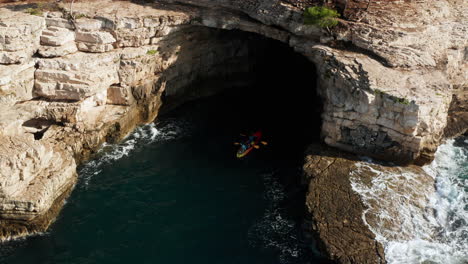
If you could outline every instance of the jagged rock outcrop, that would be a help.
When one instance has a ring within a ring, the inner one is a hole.
[[[329,256],[340,263],[385,263],[384,246],[381,242],[410,240],[416,238],[414,233],[426,220],[410,213],[429,211],[431,195],[435,192],[434,178],[425,173],[420,167],[414,165],[406,167],[387,166],[365,161],[352,154],[339,152],[335,149],[318,145],[311,145],[307,151],[304,169],[305,174],[304,179],[308,186],[306,201],[308,215],[306,220],[311,222],[311,231],[318,239],[320,248]],[[383,236],[376,240],[376,234]],[[413,211],[407,212],[409,207]]]
[[[323,47],[314,52],[313,59],[318,62],[328,59],[329,63],[319,69],[320,75],[325,77],[320,83],[323,96],[328,102],[324,107],[322,134],[327,144],[346,150],[367,155],[386,160],[392,160],[404,163],[417,159],[430,160],[430,156],[437,146],[443,129],[446,125],[446,119],[450,98],[450,85],[441,71],[434,71],[428,72],[417,70],[412,71],[388,70],[378,62],[358,54],[351,55],[346,53],[332,52],[327,48]]]
[[[369,229],[362,219],[362,213],[366,208],[358,194],[352,190],[349,178],[357,161],[350,155],[343,155],[326,147],[312,146],[306,153],[306,161],[304,166],[305,180],[308,184],[306,203],[308,215],[305,220],[311,221],[310,230],[316,236],[319,243],[319,248],[334,260],[340,263],[385,263],[384,250],[382,245],[375,240],[375,236]]]
[[[32,135],[3,137],[0,146],[0,183],[2,187],[0,197],[0,234],[3,239],[13,238],[44,230],[56,216],[47,216],[50,210],[57,212],[63,202],[63,196],[70,192],[76,182],[76,163],[72,156],[52,144],[35,141]]]
[[[3,229],[2,239],[42,230],[50,223],[75,180],[74,167],[105,141],[112,142],[120,139],[140,123],[152,121],[158,113],[163,93],[172,104],[214,93],[219,89],[240,85],[249,80],[250,62],[255,57],[244,40],[234,30],[254,33],[286,43],[315,63],[318,70],[318,90],[324,105],[322,132],[325,143],[344,150],[402,163],[430,161],[443,136],[452,97],[452,87],[466,87],[467,5],[461,0],[391,3],[377,3],[349,14],[331,34],[325,30],[303,24],[301,7],[316,1],[270,0],[168,0],[150,4],[139,4],[121,1],[93,1],[74,4],[75,21],[71,21],[64,10],[44,11],[42,16],[29,15],[25,11],[28,5],[17,4],[0,7],[0,139],[2,149],[18,155],[0,155],[1,200],[0,213]],[[368,230],[356,220],[364,245],[360,248],[371,253],[365,256],[380,262],[382,250]],[[221,84],[206,90],[190,89],[190,85],[210,78],[217,78]],[[363,260],[347,244],[342,244],[339,260]],[[364,208],[356,196],[349,201],[360,210]],[[336,240],[344,225],[336,223]],[[342,179],[337,179],[347,191],[348,183]],[[324,247],[331,252],[332,245],[324,240]],[[33,197],[21,194],[25,192],[37,194]],[[340,172],[344,175],[348,162],[344,166]],[[333,210],[341,210],[338,204]]]
[[[460,87],[454,91],[453,98],[449,109],[448,116],[448,120],[447,125],[444,131],[445,137],[450,138],[459,136],[468,132],[468,85],[463,86],[465,87]]]

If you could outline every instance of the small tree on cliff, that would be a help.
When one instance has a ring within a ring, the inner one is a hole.
[[[318,6],[314,6],[316,7],[310,7],[305,10],[303,15],[304,19],[304,24],[309,25],[314,25],[318,26],[322,28],[326,28],[330,32],[330,28],[336,26],[338,23],[337,19],[340,15],[337,11],[326,7]]]

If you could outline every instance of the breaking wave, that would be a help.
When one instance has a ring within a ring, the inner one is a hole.
[[[104,143],[98,151],[93,159],[85,163],[79,170],[80,177],[87,186],[92,177],[101,173],[103,166],[111,164],[116,161],[131,154],[136,148],[156,142],[159,142],[173,140],[179,138],[182,134],[186,134],[185,123],[182,121],[169,120],[163,123],[152,123],[137,127],[133,132],[123,139],[120,143],[112,144]]]
[[[432,163],[423,167],[424,171],[430,176],[435,183],[434,190],[426,193],[416,193],[416,196],[411,195],[421,182],[423,177],[413,173],[396,173],[373,171],[377,174],[370,183],[365,184],[351,174],[351,182],[353,190],[360,194],[364,202],[369,209],[363,213],[363,220],[376,235],[376,239],[384,245],[386,258],[390,264],[419,263],[468,264],[468,139],[464,137],[455,140],[450,140],[440,146]],[[377,206],[382,209],[373,215],[368,212]],[[371,167],[363,163],[358,163],[358,169],[365,167]],[[414,191],[404,191],[405,187]],[[388,221],[394,221],[390,225]]]

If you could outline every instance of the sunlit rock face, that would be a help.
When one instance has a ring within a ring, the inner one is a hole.
[[[442,71],[436,70],[429,72],[420,70],[408,71],[387,68],[380,63],[365,56],[358,54],[351,55],[332,50],[326,47],[316,47],[311,59],[324,66],[319,68],[319,79],[320,92],[325,100],[323,118],[322,133],[327,144],[349,151],[382,159],[406,163],[416,160],[421,162],[429,160],[443,134],[443,130],[446,125],[448,107],[451,99],[451,87]]]
[[[256,41],[251,33],[285,43],[315,64],[317,72],[311,74],[313,85],[304,84],[304,89],[316,87],[323,105],[321,133],[325,143],[343,150],[402,163],[430,161],[442,138],[454,88],[466,87],[467,74],[466,51],[467,12],[462,0],[394,3],[378,3],[352,14],[347,13],[341,25],[330,33],[323,29],[303,24],[301,8],[316,1],[226,0],[179,0],[145,4],[138,4],[121,1],[99,1],[74,4],[74,12],[79,15],[75,21],[70,21],[62,12],[52,11],[36,16],[25,13],[26,5],[18,4],[0,7],[0,147],[13,155],[0,155],[1,197],[0,215],[4,224],[2,240],[45,229],[54,217],[75,180],[75,166],[103,143],[117,141],[139,124],[154,120],[162,104],[162,96],[167,99],[166,104],[176,104],[250,82],[252,64],[256,58],[250,47]],[[194,83],[218,77],[216,84],[205,90],[190,89]],[[290,87],[284,87],[284,93],[291,93]]]

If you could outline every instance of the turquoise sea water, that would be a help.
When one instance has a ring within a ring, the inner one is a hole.
[[[140,127],[120,144],[104,146],[95,158],[79,169],[79,182],[56,221],[47,233],[22,240],[10,242],[1,246],[0,259],[2,263],[33,263],[37,264],[56,263],[259,263],[306,263],[317,258],[310,255],[310,242],[302,237],[300,230],[303,205],[303,190],[297,187],[301,167],[303,144],[291,144],[300,142],[301,137],[280,137],[281,132],[271,133],[265,131],[265,139],[270,143],[241,160],[235,158],[236,147],[232,143],[239,138],[239,133],[258,129],[257,124],[267,125],[245,111],[233,111],[237,105],[237,98],[219,96],[190,103],[160,118],[156,123]],[[297,147],[287,148],[289,144]]]

